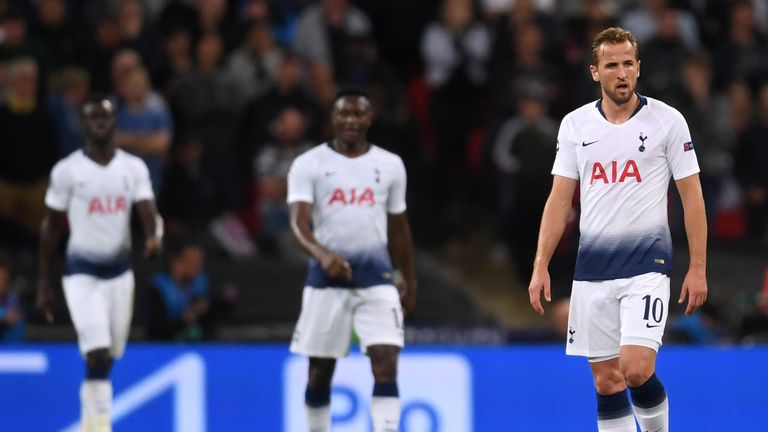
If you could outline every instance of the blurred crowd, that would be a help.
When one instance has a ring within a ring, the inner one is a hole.
[[[679,109],[688,121],[700,163],[711,238],[768,245],[768,38],[768,0],[177,0],[0,0],[0,236],[3,250],[14,258],[33,260],[48,174],[54,162],[80,147],[83,141],[78,108],[89,92],[112,94],[117,104],[117,144],[146,160],[169,235],[197,241],[201,250],[241,259],[261,254],[294,260],[302,258],[291,245],[285,201],[287,171],[295,155],[330,138],[329,108],[338,88],[349,85],[367,88],[377,113],[370,140],[403,156],[409,172],[409,207],[417,245],[431,250],[478,228],[490,233],[526,281],[536,242],[536,228],[549,188],[559,119],[567,112],[599,97],[599,88],[588,76],[591,38],[605,27],[619,24],[638,36],[641,62],[640,93],[663,100]],[[672,231],[682,236],[679,205],[671,200]],[[168,279],[154,278],[167,299]],[[175,304],[175,315],[184,322],[186,310]]]

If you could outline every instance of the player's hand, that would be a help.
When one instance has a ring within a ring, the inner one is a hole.
[[[148,238],[145,242],[144,253],[144,257],[148,259],[153,259],[158,257],[160,253],[162,246],[162,241],[158,236],[153,236]]]
[[[701,306],[703,305],[707,298],[707,294],[708,290],[705,272],[691,269],[687,273],[683,283],[678,303],[681,304],[688,298],[688,304],[685,311],[685,315],[690,315]]]
[[[47,322],[52,323],[54,319],[53,308],[53,292],[47,280],[41,280],[38,285],[37,298],[37,307],[40,311]]]
[[[415,280],[410,282],[404,282],[402,287],[400,291],[400,300],[404,315],[408,315],[414,310],[416,303],[416,284]]]
[[[348,261],[343,257],[332,252],[328,252],[321,257],[319,261],[327,276],[332,279],[341,279],[347,281],[351,281],[352,277],[352,270]]]
[[[550,303],[551,299],[551,281],[550,276],[547,270],[534,270],[529,286],[528,291],[529,291],[530,303],[534,310],[540,315],[544,315],[544,310],[541,301],[541,294],[543,290],[545,300]]]

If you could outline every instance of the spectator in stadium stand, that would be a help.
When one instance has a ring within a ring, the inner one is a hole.
[[[204,176],[210,176],[221,183],[217,188],[222,194],[224,209],[231,210],[241,205],[242,184],[244,180],[237,168],[239,163],[235,159],[235,149],[239,116],[239,109],[232,101],[237,100],[237,94],[240,90],[235,83],[226,75],[221,66],[224,54],[222,39],[218,34],[212,33],[202,37],[196,46],[196,65],[187,73],[180,77],[174,91],[170,96],[170,102],[178,128],[200,143],[203,151],[201,168]]]
[[[680,32],[678,16],[680,12],[672,9],[666,9],[656,16],[657,24],[657,31],[643,46],[643,82],[642,89],[643,93],[653,97],[667,97],[679,89],[682,85],[682,65],[691,51],[685,43]]]
[[[191,241],[168,241],[169,256],[167,269],[157,273],[151,279],[151,290],[148,301],[148,318],[147,335],[150,340],[165,340],[181,342],[199,341],[210,336],[210,320],[209,281],[204,269],[205,263],[205,252],[202,247]]]
[[[71,66],[62,69],[51,76],[51,92],[47,102],[55,123],[59,147],[58,158],[63,158],[72,152],[81,148],[85,139],[82,129],[80,118],[80,108],[88,94],[90,81],[88,73],[80,67]]]
[[[33,33],[39,36],[44,45],[48,48],[51,56],[52,71],[56,71],[62,68],[78,65],[82,61],[83,31],[84,26],[77,15],[72,13],[74,9],[69,8],[64,0],[41,0],[37,11],[36,24],[33,28]]]
[[[760,82],[768,77],[768,38],[756,27],[754,17],[754,7],[751,0],[736,0],[731,2],[726,30],[714,50],[715,83],[719,88],[736,79],[746,79],[752,88],[756,87]]]
[[[499,217],[499,227],[504,244],[512,255],[518,277],[523,287],[530,279],[532,262],[536,252],[537,232],[529,227],[537,225],[541,219],[541,213],[549,193],[550,176],[549,168],[555,155],[555,144],[557,140],[557,123],[547,115],[549,98],[545,84],[539,81],[520,82],[515,99],[517,103],[516,115],[503,122],[493,144],[492,157],[495,167],[500,173],[497,206]]]
[[[243,43],[230,54],[226,62],[225,72],[238,88],[237,99],[231,102],[241,105],[253,98],[261,96],[272,87],[276,73],[282,61],[283,54],[282,49],[275,44],[271,28],[267,22],[251,22],[248,26]]]
[[[14,59],[8,63],[6,72],[8,84],[7,92],[0,104],[0,171],[0,218],[14,223],[30,234],[38,232],[44,209],[43,200],[47,184],[48,174],[57,158],[58,145],[53,118],[46,104],[42,102],[38,93],[38,66],[34,59],[27,57]]]
[[[713,90],[711,57],[704,52],[691,53],[682,64],[681,86],[673,93],[674,105],[679,106],[681,112],[689,122],[689,127],[702,171],[700,175],[706,207],[708,228],[714,234],[717,221],[720,197],[724,182],[732,176],[734,136],[729,121],[730,106],[727,97],[722,93]],[[683,236],[682,209],[678,200],[674,200],[673,212],[677,220],[670,220],[673,235]]]
[[[192,54],[192,38],[190,32],[186,29],[182,28],[178,28],[167,31],[163,41],[164,53],[161,57],[161,63],[159,68],[152,80],[156,87],[166,98],[173,94],[180,78],[192,70],[194,66],[194,62]]]
[[[742,187],[745,197],[748,237],[768,246],[768,170],[766,170],[766,161],[768,161],[768,148],[766,141],[768,134],[768,80],[759,87],[756,110],[758,115],[747,127],[743,134],[739,136],[735,150],[735,163],[734,172]]]
[[[468,169],[466,161],[469,134],[481,125],[483,109],[483,93],[487,79],[486,63],[489,59],[491,48],[490,34],[486,26],[474,16],[471,0],[444,0],[441,5],[439,19],[427,25],[422,36],[421,51],[425,66],[426,81],[431,90],[430,112],[437,140],[436,161],[434,180],[435,202],[445,208],[461,205],[467,198],[466,183]]]
[[[147,20],[142,2],[138,0],[122,0],[118,3],[117,10],[118,24],[122,41],[122,47],[132,49],[139,53],[143,63],[148,70],[153,75],[158,70],[162,53],[162,42],[155,26],[151,25]]]
[[[293,47],[296,53],[305,61],[309,63],[321,62],[328,66],[337,82],[343,71],[343,49],[348,38],[370,38],[371,30],[370,20],[367,15],[347,0],[323,0],[305,8],[298,20]]]
[[[296,108],[290,107],[282,110],[273,121],[271,127],[273,138],[263,145],[253,162],[254,174],[258,187],[258,205],[261,218],[261,229],[260,236],[263,244],[270,246],[260,250],[272,250],[279,256],[299,262],[304,262],[305,257],[295,246],[289,224],[287,197],[287,178],[289,169],[295,157],[309,149],[313,144],[305,139],[306,121],[302,113]]]
[[[141,157],[147,165],[153,185],[156,191],[162,186],[162,179],[163,161],[169,147],[173,133],[173,122],[165,100],[151,89],[151,84],[146,69],[139,66],[128,70],[120,79],[117,85],[119,96],[116,113],[117,121],[115,141],[120,148]]]

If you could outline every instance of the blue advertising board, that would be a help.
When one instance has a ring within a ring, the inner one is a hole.
[[[113,412],[115,432],[142,431],[200,432],[213,431],[264,431],[287,432],[304,431],[303,394],[306,381],[306,359],[290,355],[284,345],[133,345],[113,369],[114,395]],[[565,357],[561,346],[513,346],[505,347],[408,347],[401,358],[399,383],[403,410],[401,432],[572,431],[595,431],[595,396],[587,362],[582,358]],[[701,348],[665,347],[659,357],[658,372],[669,393],[672,431],[768,431],[764,418],[768,401],[768,348]],[[17,432],[78,431],[79,387],[85,369],[74,344],[68,345],[24,345],[0,348],[0,431]],[[334,432],[363,431],[370,429],[368,410],[372,380],[368,360],[357,354],[339,361],[333,391]]]

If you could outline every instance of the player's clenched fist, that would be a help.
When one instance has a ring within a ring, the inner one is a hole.
[[[346,259],[339,255],[329,252],[321,256],[320,263],[328,277],[335,279],[351,280],[352,276],[352,270],[350,265]]]

